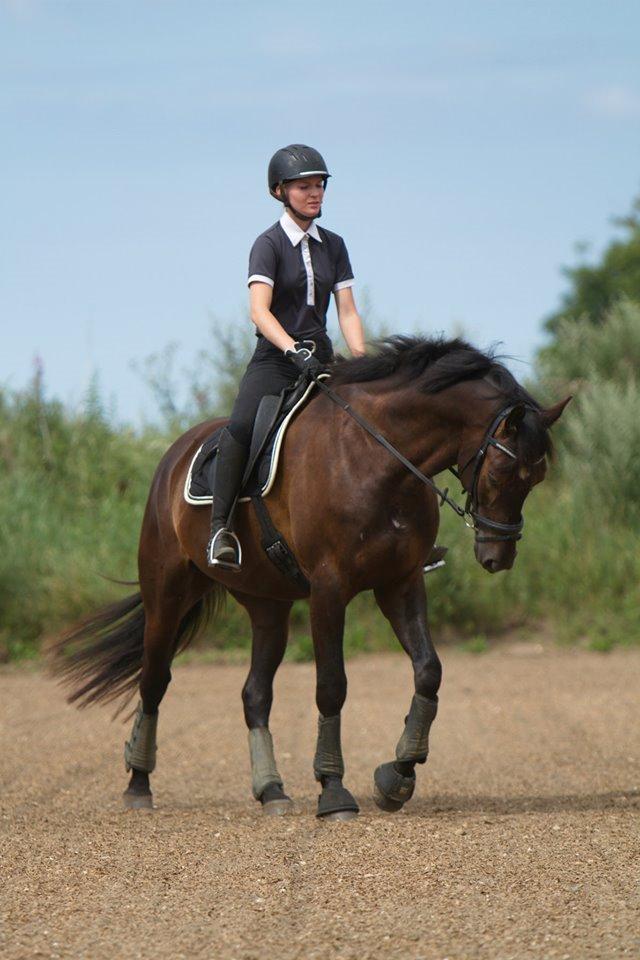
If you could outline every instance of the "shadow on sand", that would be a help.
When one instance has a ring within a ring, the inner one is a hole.
[[[554,814],[564,812],[577,812],[640,809],[640,789],[630,787],[627,791],[615,791],[600,793],[546,795],[542,796],[487,796],[477,795],[461,796],[438,794],[428,798],[420,798],[413,801],[406,807],[406,814],[410,816],[436,816],[440,814],[479,814],[508,815],[532,813]]]

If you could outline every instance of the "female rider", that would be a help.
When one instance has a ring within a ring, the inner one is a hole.
[[[340,236],[317,225],[329,173],[322,157],[315,149],[301,144],[292,144],[277,151],[268,165],[268,184],[270,194],[284,205],[281,219],[259,236],[251,249],[249,264],[250,316],[257,329],[257,346],[241,382],[229,424],[221,433],[216,460],[210,539],[207,548],[207,565],[240,569],[237,537],[227,527],[229,515],[235,501],[247,462],[253,425],[259,403],[264,395],[276,394],[303,375],[315,376],[332,357],[332,345],[326,331],[326,315],[332,291],[335,297],[340,327],[350,352],[355,356],[365,352],[363,326],[354,301],[352,289],[354,278],[345,244]]]

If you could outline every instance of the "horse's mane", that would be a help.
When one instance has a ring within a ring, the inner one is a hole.
[[[551,452],[551,440],[539,414],[541,407],[499,359],[493,350],[484,353],[463,339],[428,338],[416,336],[394,335],[375,342],[373,353],[351,358],[336,357],[331,366],[331,383],[337,385],[375,381],[394,376],[399,383],[413,383],[417,389],[426,394],[435,394],[466,380],[483,379],[495,390],[495,397],[506,405],[522,403],[528,408],[517,434],[518,458],[526,465]]]

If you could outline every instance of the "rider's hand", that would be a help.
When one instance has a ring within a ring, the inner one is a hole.
[[[300,373],[305,375],[314,380],[325,368],[309,349],[299,344],[295,344],[295,349],[287,349],[284,354],[296,367]]]

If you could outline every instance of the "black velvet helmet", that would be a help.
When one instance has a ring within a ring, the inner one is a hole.
[[[320,153],[313,148],[302,144],[292,144],[277,150],[270,161],[268,169],[268,185],[270,194],[278,199],[274,187],[284,182],[302,178],[306,176],[317,175],[323,176],[326,182],[330,175],[325,162]]]

